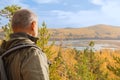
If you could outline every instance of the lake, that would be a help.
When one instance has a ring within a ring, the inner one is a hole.
[[[120,49],[120,40],[68,40],[64,41],[55,41],[55,45],[60,45],[61,43],[62,47],[67,48],[76,48],[78,50],[83,50],[88,47],[88,46],[90,42],[90,41],[94,41],[95,44],[93,48],[95,49],[93,50],[100,50],[105,49],[109,49],[113,50]],[[50,41],[50,43],[51,43],[51,42]]]

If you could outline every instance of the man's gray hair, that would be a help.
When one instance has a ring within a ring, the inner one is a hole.
[[[28,27],[31,23],[32,21],[36,21],[37,23],[37,19],[38,20],[36,15],[31,11],[27,9],[22,9],[20,10],[19,10],[16,12],[15,13],[13,16],[12,21],[12,27],[19,27],[23,28]]]

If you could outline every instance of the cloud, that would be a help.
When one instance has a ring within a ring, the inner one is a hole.
[[[110,1],[107,0],[107,4],[106,5],[102,5],[101,10],[102,12],[110,17],[111,17],[117,20],[120,20],[120,15],[119,17],[120,13],[120,0],[108,0]]]
[[[34,1],[41,4],[52,3],[58,3],[60,1],[58,0],[32,0]]]
[[[119,20],[120,20],[120,15],[119,17],[120,12],[119,8],[120,10],[120,0],[91,0],[91,4],[92,3],[95,5],[100,5],[100,7],[99,12],[100,10],[103,14],[108,16],[114,19]]]
[[[91,0],[91,4],[92,3],[96,5],[103,5],[105,0]]]
[[[65,25],[61,27],[66,27],[64,26],[69,27],[77,27],[84,26],[82,27],[96,24],[104,23],[104,22],[109,20],[110,21],[109,17],[108,19],[106,15],[105,17],[102,13],[101,15],[101,12],[97,11],[91,11],[93,10],[87,11],[87,10],[75,12],[70,12],[54,10],[55,11],[51,11],[51,14],[55,15],[55,17],[53,21],[56,21],[56,24],[59,24],[60,23]],[[104,16],[104,20],[103,18]]]

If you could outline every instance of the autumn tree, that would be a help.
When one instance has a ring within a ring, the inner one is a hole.
[[[62,54],[62,49],[60,45],[59,50],[57,55],[54,59],[54,61],[53,61],[51,66],[50,67],[50,80],[64,80],[62,79],[64,76],[64,71],[65,71],[63,67],[64,67],[64,62],[61,52]]]
[[[111,71],[117,76],[118,76],[119,80],[120,78],[120,57],[114,56],[113,55],[113,59],[114,59],[116,64],[115,65],[111,65],[109,64],[108,63],[107,68]]]

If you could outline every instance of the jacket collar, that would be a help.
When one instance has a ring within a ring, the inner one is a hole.
[[[35,37],[32,36],[26,33],[20,32],[16,33],[14,33],[10,35],[10,38],[26,38],[31,40],[31,41],[36,43],[39,38]]]

